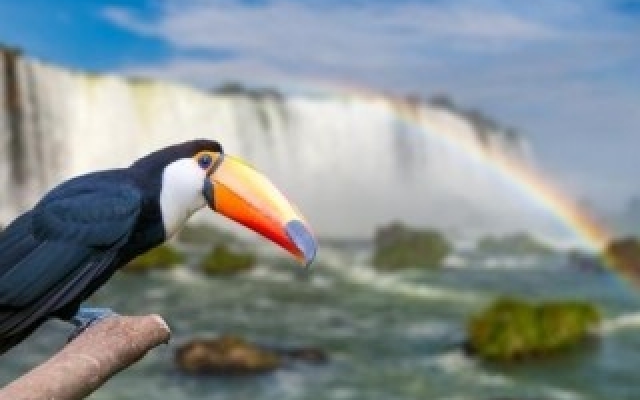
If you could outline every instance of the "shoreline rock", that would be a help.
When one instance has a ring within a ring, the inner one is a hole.
[[[168,244],[163,244],[135,258],[122,268],[121,271],[128,273],[142,273],[154,270],[164,270],[176,267],[185,261],[184,255],[176,250]]]
[[[314,347],[294,347],[290,348],[261,346],[250,342],[240,337],[232,335],[224,335],[214,339],[194,338],[178,348],[175,353],[175,362],[179,369],[186,373],[200,375],[256,375],[270,372],[289,365],[293,361],[298,361],[314,365],[325,365],[329,359],[327,354],[324,350]]]
[[[617,271],[622,273],[636,282],[640,282],[640,240],[633,237],[628,237],[614,240],[608,244],[602,255],[603,259],[607,261],[613,265]]]
[[[281,364],[280,357],[274,352],[268,351],[248,342],[240,337],[227,335],[214,339],[194,339],[183,345],[176,350],[175,359],[177,366],[184,372],[195,374],[222,375],[241,375],[265,373],[277,369]]]
[[[512,298],[502,298],[497,300],[481,313],[471,318],[467,328],[468,342],[465,347],[468,354],[492,361],[518,361],[546,357],[576,346],[590,337],[590,331],[600,323],[600,316],[596,307],[589,303],[577,301],[552,301],[535,304]]]
[[[227,244],[216,244],[209,253],[206,254],[199,264],[201,271],[210,276],[233,274],[246,271],[255,266],[256,262],[256,256],[252,253],[235,248]]]
[[[394,222],[386,226],[380,227],[375,234],[374,244],[375,248],[372,262],[376,267],[390,270],[409,267],[423,267],[436,268],[441,266],[452,250],[452,246],[445,236],[434,230],[411,228],[399,222]]]

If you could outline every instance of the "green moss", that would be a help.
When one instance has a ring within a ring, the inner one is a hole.
[[[187,225],[177,234],[176,238],[181,242],[191,244],[227,244],[240,241],[230,233],[219,229],[209,225]]]
[[[161,245],[139,256],[133,260],[123,268],[123,271],[128,272],[143,272],[154,269],[166,269],[174,267],[184,262],[184,256],[168,245]]]
[[[488,236],[480,239],[477,244],[476,249],[480,252],[493,255],[497,254],[518,255],[549,255],[553,254],[553,250],[547,246],[526,233],[515,233],[517,234],[508,235],[501,237]]]
[[[439,267],[450,252],[451,246],[447,239],[437,231],[413,229],[396,222],[377,230],[375,237],[375,248],[372,262],[375,266],[383,268],[397,268],[421,266]]]
[[[219,244],[213,247],[211,252],[207,254],[201,262],[200,266],[203,271],[209,275],[230,274],[245,271],[253,267],[256,261],[256,257],[251,253],[241,251],[232,249],[228,244]]]
[[[598,324],[600,319],[599,313],[595,307],[588,303],[575,301],[549,302],[536,305],[512,298],[503,298],[497,300],[482,313],[472,318],[468,326],[468,335],[472,350],[480,356],[487,359],[503,361],[509,361],[549,355],[573,346],[578,343],[586,337],[590,328]]]

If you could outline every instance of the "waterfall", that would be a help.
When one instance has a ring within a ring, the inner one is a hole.
[[[375,225],[399,218],[413,224],[432,226],[459,233],[543,229],[550,223],[525,203],[523,197],[488,168],[473,162],[460,150],[438,138],[438,130],[454,131],[459,141],[489,154],[508,155],[530,163],[531,153],[523,137],[492,127],[478,127],[478,122],[442,105],[386,98],[382,96],[278,94],[274,92],[213,93],[167,82],[76,72],[28,59],[9,51],[0,51],[0,223],[7,223],[21,211],[33,205],[43,193],[64,179],[87,171],[128,165],[138,156],[165,145],[199,137],[217,138],[228,152],[241,156],[266,174],[298,205],[320,235],[369,236]]]

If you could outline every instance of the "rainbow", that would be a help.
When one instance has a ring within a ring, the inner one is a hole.
[[[315,81],[311,90],[323,95],[351,98],[355,97],[373,102],[391,104],[393,113],[402,121],[418,131],[430,136],[463,155],[482,167],[489,169],[518,191],[555,217],[578,239],[578,246],[600,254],[613,237],[609,229],[599,222],[551,181],[531,166],[505,154],[491,153],[452,130],[443,126],[433,127],[420,109],[405,98],[399,98],[375,92],[370,89],[348,85]],[[309,85],[303,86],[308,91]]]
[[[609,253],[606,249],[615,238],[614,233],[556,185],[553,181],[523,161],[502,153],[490,152],[446,125],[433,127],[433,121],[426,117],[419,104],[407,99],[348,84],[315,80],[311,86],[306,82],[294,88],[322,96],[350,99],[356,98],[390,106],[394,115],[417,132],[428,135],[482,168],[487,169],[520,193],[526,198],[531,200],[533,204],[551,215],[574,236],[576,242],[571,245],[598,257],[606,268],[612,271],[624,285],[634,289],[640,287],[640,273],[636,272],[638,267]]]
[[[490,153],[470,141],[461,139],[456,133],[441,128],[435,129],[429,129],[428,122],[419,112],[415,112],[406,102],[393,100],[394,108],[397,114],[402,120],[443,141],[448,145],[457,149],[478,164],[482,165],[496,173],[505,181],[534,202],[554,215],[573,232],[583,245],[598,252],[602,250],[613,236],[604,225],[598,222],[587,212],[549,180],[530,166],[519,160],[502,153]]]

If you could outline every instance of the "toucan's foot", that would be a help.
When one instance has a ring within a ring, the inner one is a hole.
[[[70,321],[76,328],[69,337],[68,341],[71,341],[81,334],[89,327],[95,323],[106,318],[111,317],[118,316],[118,314],[108,308],[103,308],[81,307],[76,314]]]

